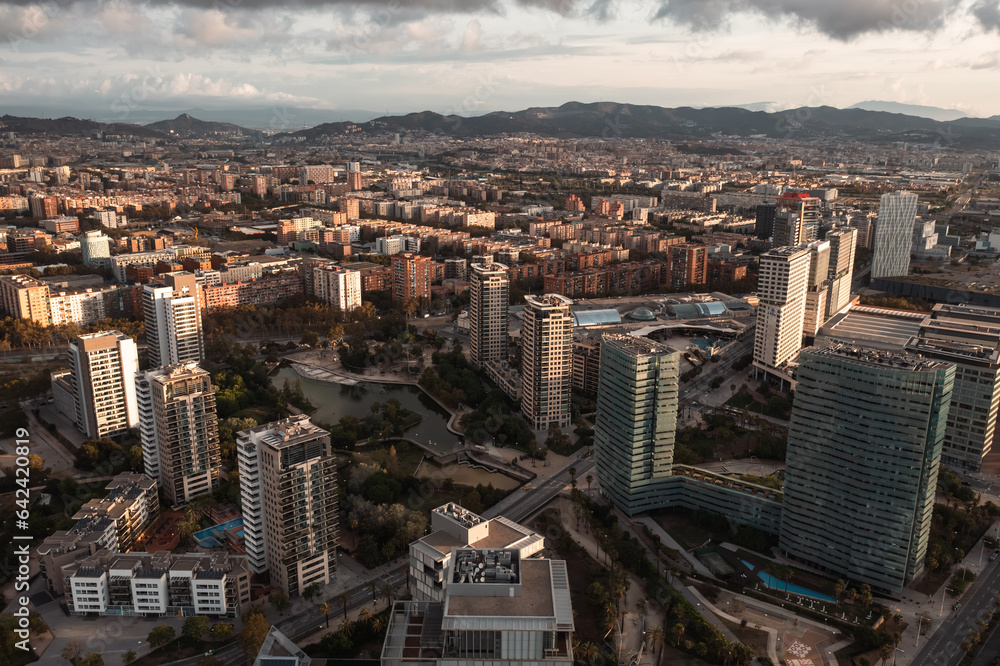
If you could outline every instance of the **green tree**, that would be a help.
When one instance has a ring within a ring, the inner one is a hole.
[[[168,625],[163,624],[156,627],[150,631],[147,637],[147,641],[152,649],[161,647],[173,641],[176,637],[176,633],[174,629]]]
[[[137,655],[134,650],[131,649],[122,654],[122,661],[125,666],[130,666],[137,660]]]
[[[319,605],[319,611],[324,615],[327,627],[329,627],[329,614],[331,610],[331,604],[328,602],[324,602]]]
[[[243,628],[240,634],[240,641],[243,652],[248,662],[252,663],[256,657],[269,631],[269,624],[261,613],[255,613],[248,616],[244,616]]]
[[[95,652],[89,652],[81,658],[78,663],[78,666],[104,666],[103,656],[99,653]]]
[[[181,635],[192,640],[198,640],[208,632],[210,623],[208,618],[203,616],[192,616],[185,619],[181,630]]]
[[[282,616],[291,607],[291,603],[287,595],[279,592],[275,592],[270,595],[270,603]]]
[[[302,597],[308,601],[311,601],[318,597],[322,594],[322,586],[319,582],[308,585],[302,592]]]
[[[211,637],[216,640],[225,640],[232,636],[234,629],[233,624],[227,623],[218,623],[213,625],[211,631]]]

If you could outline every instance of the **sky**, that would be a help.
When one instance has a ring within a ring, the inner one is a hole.
[[[270,108],[278,118],[286,108],[330,110],[330,120],[349,109],[396,113],[426,110],[467,115],[577,102],[611,101],[666,106],[721,106],[768,102],[773,110],[825,104],[840,107],[871,99],[958,109],[970,116],[1000,115],[1000,0],[292,0],[176,0],[152,3],[117,0],[0,1],[0,113],[31,107],[52,114],[137,123],[153,113],[191,109]]]

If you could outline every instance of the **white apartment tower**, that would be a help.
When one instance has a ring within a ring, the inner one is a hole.
[[[871,274],[872,278],[904,276],[908,273],[914,225],[917,207],[917,194],[905,191],[882,195],[875,231]]]
[[[754,362],[756,366],[765,369],[774,369],[796,356],[802,346],[802,336],[809,280],[810,250],[806,247],[783,247],[772,250],[760,256],[760,272],[758,284],[758,294],[760,301],[757,311],[757,320],[754,350]]]
[[[473,263],[470,268],[470,326],[471,360],[473,367],[482,368],[488,361],[499,361],[506,357],[508,338],[509,281],[506,265],[492,262],[488,259],[482,263]]]
[[[566,429],[571,424],[572,342],[573,319],[570,310],[572,299],[556,294],[547,294],[543,296],[526,296],[521,333],[522,355],[522,390],[521,394],[522,412],[531,427],[536,430],[546,430],[553,425]]]
[[[121,434],[138,424],[138,415],[134,377],[139,368],[136,344],[132,338],[118,331],[81,335],[69,347],[70,374],[64,376],[64,392],[70,395],[64,402],[73,405],[74,413],[66,415],[73,419],[78,429],[90,438],[99,438]]]
[[[338,542],[338,503],[336,477],[336,460],[331,451],[329,433],[311,423],[306,415],[300,415],[239,432],[237,442],[246,550],[251,569],[256,573],[270,572],[271,583],[280,587],[290,596],[300,595],[305,588],[314,583],[325,585],[332,581],[336,572],[336,550]]]
[[[827,301],[829,294],[829,283],[828,279],[831,243],[827,240],[811,242],[806,246],[810,253],[809,281],[806,296],[806,307],[803,322],[803,335],[807,337],[814,337],[819,329],[825,322],[827,310]]]
[[[325,265],[314,268],[313,279],[315,296],[343,311],[353,310],[361,306],[361,275],[359,271],[346,269],[342,267],[333,265]]]
[[[844,309],[850,302],[853,277],[853,269],[858,231],[854,228],[846,227],[839,227],[831,230],[827,233],[826,240],[830,242],[829,278],[830,284],[827,302],[827,318],[831,317]]]
[[[145,473],[159,482],[166,498],[171,504],[186,504],[194,497],[211,491],[217,484],[221,463],[214,387],[208,372],[191,362],[149,370],[136,375],[135,383],[139,406],[139,421]]]
[[[145,284],[142,296],[149,364],[152,368],[192,361],[200,364],[204,357],[201,318],[201,302],[199,288],[194,274],[189,272],[175,272],[164,275],[165,284]]]

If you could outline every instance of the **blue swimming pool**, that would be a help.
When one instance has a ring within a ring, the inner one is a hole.
[[[831,596],[821,593],[790,583],[778,579],[766,572],[756,568],[753,564],[745,560],[741,560],[746,566],[752,570],[756,569],[755,573],[760,580],[769,588],[795,595],[820,600],[825,602],[836,603],[836,600]]]
[[[244,518],[240,517],[194,533],[193,537],[200,546],[209,548],[221,546],[222,536],[224,532],[238,527],[242,528]],[[237,530],[237,535],[243,536],[243,529]]]

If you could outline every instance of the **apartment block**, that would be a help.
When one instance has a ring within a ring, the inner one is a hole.
[[[145,285],[142,292],[142,298],[146,340],[150,367],[156,367],[193,361],[197,363],[204,359],[204,347],[202,335],[201,314],[202,303],[196,276],[188,272],[173,272],[163,276],[163,282]]]
[[[43,326],[48,326],[52,323],[49,307],[49,289],[46,284],[32,277],[25,275],[2,275],[0,279],[0,305],[5,313],[14,318],[28,319]]]
[[[553,425],[567,429],[571,424],[570,402],[572,375],[572,338],[573,320],[570,310],[572,300],[557,294],[547,294],[543,296],[526,296],[521,333],[522,357],[521,375],[522,379],[521,401],[522,412],[530,427],[536,430],[546,430]]]
[[[425,256],[415,255],[411,253],[393,254],[391,266],[393,299],[404,302],[413,299],[430,299],[431,268],[432,258]]]
[[[756,366],[763,369],[775,369],[796,356],[802,346],[802,337],[806,308],[806,298],[809,280],[810,252],[808,248],[798,247],[782,247],[770,251],[760,256],[758,287],[759,304],[757,310],[757,322],[755,335],[754,360]]]
[[[473,367],[482,368],[486,362],[503,360],[507,355],[508,332],[509,280],[506,265],[487,260],[482,263],[473,263],[470,272],[470,331],[471,361]]]
[[[333,265],[324,265],[313,268],[313,287],[315,296],[324,301],[343,311],[350,311],[361,306],[361,276],[360,272]]]
[[[70,368],[69,373],[61,373],[55,380],[52,387],[55,400],[63,409],[70,409],[64,414],[89,438],[109,437],[123,434],[138,424],[138,410],[133,377],[138,370],[137,346],[132,338],[118,331],[82,335],[69,345],[68,356]]]

